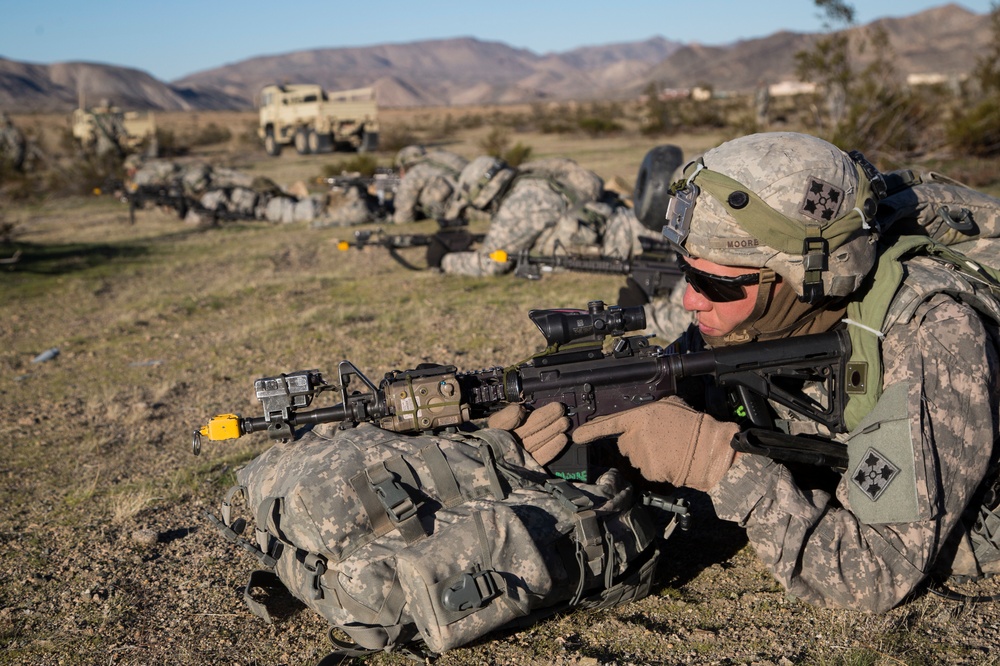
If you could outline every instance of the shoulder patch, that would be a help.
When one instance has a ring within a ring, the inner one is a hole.
[[[873,501],[878,499],[898,475],[900,470],[883,455],[873,448],[869,447],[852,474],[851,478],[853,483]]]
[[[844,190],[817,178],[811,177],[808,182],[803,200],[799,210],[802,214],[815,220],[825,222],[836,219],[844,199]]]

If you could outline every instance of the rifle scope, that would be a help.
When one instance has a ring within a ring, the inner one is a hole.
[[[606,309],[603,301],[590,301],[587,310],[571,309],[529,310],[529,318],[536,324],[549,346],[579,341],[603,341],[605,337],[622,335],[626,332],[640,330],[646,327],[645,311],[642,306],[631,307],[611,306]]]

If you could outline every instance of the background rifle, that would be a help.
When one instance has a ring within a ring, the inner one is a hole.
[[[339,176],[328,177],[324,180],[332,189],[347,190],[352,188],[356,189],[364,195],[374,218],[379,221],[384,220],[392,216],[394,209],[393,204],[394,196],[400,182],[400,175],[391,168],[378,167],[372,176],[363,176],[359,173],[348,174],[344,173]]]
[[[530,410],[554,401],[566,404],[571,430],[598,416],[620,412],[675,394],[703,389],[700,378],[712,378],[717,386],[729,389],[738,416],[749,426],[734,441],[735,448],[781,459],[842,467],[848,462],[843,444],[811,437],[785,435],[775,430],[768,398],[837,432],[844,432],[843,411],[849,386],[845,382],[850,345],[848,333],[839,331],[688,353],[649,345],[647,336],[625,336],[646,326],[642,308],[605,307],[602,301],[592,301],[586,310],[531,310],[528,315],[546,339],[546,348],[518,365],[460,373],[451,365],[423,364],[412,370],[388,372],[377,386],[346,359],[339,364],[337,384],[329,385],[317,369],[258,379],[254,385],[265,415],[247,418],[234,414],[218,415],[193,435],[193,451],[199,453],[203,435],[211,440],[229,439],[264,430],[274,439],[292,439],[298,426],[330,422],[371,422],[384,429],[408,434],[457,427],[471,420],[482,418],[511,403],[522,403]],[[548,467],[551,472],[569,478],[587,480],[590,467],[585,446],[573,445]],[[330,389],[339,390],[344,400],[338,405],[305,411],[317,394]],[[820,402],[801,391],[805,382],[823,383],[825,402]],[[608,336],[615,338],[609,352],[602,351]]]
[[[129,206],[129,218],[130,224],[135,224],[135,212],[137,208],[144,208],[150,203],[157,207],[167,207],[176,211],[179,218],[184,219],[190,209],[200,207],[199,203],[185,194],[182,184],[176,181],[169,184],[156,184],[140,185],[133,183],[126,184],[122,189],[122,198]]]
[[[410,270],[423,270],[429,267],[440,267],[441,259],[447,253],[470,250],[475,243],[482,243],[485,233],[472,233],[467,230],[468,221],[461,219],[438,219],[438,231],[430,234],[388,234],[381,228],[370,230],[359,230],[354,232],[354,241],[338,241],[337,248],[343,251],[353,248],[362,249],[367,246],[385,247],[394,260]],[[426,247],[426,268],[412,264],[399,254],[397,250],[414,247]]]
[[[617,274],[629,277],[643,293],[646,302],[655,297],[668,293],[681,277],[674,252],[670,251],[666,243],[642,238],[643,252],[628,259],[612,257],[563,254],[545,255],[531,255],[529,250],[522,251],[512,258],[501,251],[490,255],[497,261],[514,261],[514,275],[528,279],[541,279],[543,272],[551,272],[557,269],[604,274]]]
[[[181,183],[177,181],[167,184],[156,184],[138,185],[134,183],[127,183],[115,192],[120,192],[120,199],[129,205],[129,222],[135,224],[135,210],[145,208],[149,204],[174,210],[180,219],[184,219],[191,210],[202,216],[211,218],[213,223],[223,220],[240,220],[255,219],[252,215],[230,210],[223,207],[212,209],[206,207],[197,199],[186,194]]]

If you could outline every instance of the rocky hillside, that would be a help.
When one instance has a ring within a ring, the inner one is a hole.
[[[659,37],[639,42],[588,47],[543,55],[469,37],[363,47],[317,49],[257,57],[199,72],[167,84],[137,69],[90,63],[31,64],[0,59],[0,109],[62,111],[75,108],[81,90],[90,104],[106,97],[129,109],[251,109],[256,92],[269,83],[316,82],[331,90],[373,86],[380,104],[389,107],[457,105],[576,99],[620,98],[636,94],[653,82],[666,87],[687,88],[706,84],[722,90],[749,91],[761,80],[772,82],[795,80],[795,53],[812,45],[819,35],[781,32],[766,37],[723,46],[678,43]],[[898,57],[895,64],[900,74],[923,73],[959,74],[969,71],[991,36],[988,20],[958,5],[949,4],[907,17],[879,21]]]
[[[680,49],[648,72],[645,81],[631,86],[633,92],[655,81],[666,87],[689,87],[706,84],[722,90],[747,90],[753,88],[759,79],[772,83],[795,80],[795,53],[809,48],[819,35],[784,32],[780,32],[764,38],[744,41],[724,47],[711,47],[692,43]],[[949,4],[904,18],[881,20],[855,30],[857,34],[877,26],[884,29],[896,57],[895,65],[900,74],[935,73],[948,75],[969,73],[979,55],[990,44],[991,32],[988,21],[956,4]]]

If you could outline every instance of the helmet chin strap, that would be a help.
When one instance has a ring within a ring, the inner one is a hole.
[[[757,338],[761,333],[755,326],[767,310],[769,303],[774,292],[777,276],[773,270],[765,267],[760,269],[760,277],[756,300],[753,310],[743,322],[735,327],[733,331],[723,336],[703,336],[706,342],[712,347],[733,345],[751,341]]]

